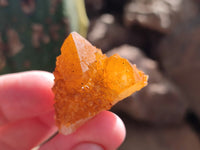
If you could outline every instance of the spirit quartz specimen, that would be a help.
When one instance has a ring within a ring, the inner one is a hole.
[[[147,85],[147,80],[148,76],[141,71],[137,69],[135,65],[130,64],[126,59],[122,58],[117,54],[110,57],[105,56],[107,55],[102,54],[101,50],[93,46],[85,39],[76,32],[72,32],[65,40],[61,48],[61,55],[57,57],[56,66],[54,73],[55,79],[55,83],[53,87],[53,91],[55,95],[55,103],[56,123],[59,128],[60,132],[64,134],[69,134],[74,131],[87,120],[94,116],[103,110],[108,110],[116,103],[125,98],[129,96],[134,92],[139,90]]]

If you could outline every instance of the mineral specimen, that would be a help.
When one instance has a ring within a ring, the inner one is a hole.
[[[56,66],[54,73],[55,79],[55,83],[53,87],[53,91],[55,95],[55,101],[56,123],[59,128],[60,132],[64,134],[69,134],[74,131],[87,120],[97,114],[103,110],[108,110],[116,103],[126,97],[131,95],[134,92],[139,90],[143,87],[147,85],[147,80],[148,76],[141,71],[136,68],[136,66],[131,64],[125,59],[116,54],[110,57],[105,56],[107,55],[102,54],[101,50],[93,46],[85,39],[76,32],[72,32],[66,39],[63,44],[61,48],[61,55],[57,57]]]

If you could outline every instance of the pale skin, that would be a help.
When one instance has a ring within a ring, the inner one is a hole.
[[[30,71],[28,72],[18,73],[0,76],[0,148],[6,150],[17,150],[15,149],[26,150],[31,149],[36,146],[43,142],[56,132],[59,129],[55,126],[53,102],[54,103],[53,96],[54,98],[51,88],[53,85],[53,76],[51,73],[40,71]],[[114,150],[118,148],[124,140],[125,136],[125,128],[123,123],[119,117],[113,113],[107,111],[103,111],[87,122],[82,126],[78,130],[72,134],[68,135],[57,134],[54,138],[42,145],[39,149],[42,150]]]

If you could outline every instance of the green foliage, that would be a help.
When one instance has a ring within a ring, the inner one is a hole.
[[[63,12],[64,16],[68,17],[70,23],[71,31],[75,31],[79,33],[83,36],[86,37],[87,33],[87,30],[89,23],[86,13],[85,9],[84,0],[63,0],[63,4],[64,10]]]
[[[86,14],[84,20],[79,14],[85,12],[84,3],[77,3],[77,1],[67,0],[60,1],[52,0],[41,0],[23,1],[9,0],[8,5],[4,6],[0,6],[0,49],[1,53],[0,58],[0,74],[23,71],[28,70],[40,70],[53,71],[55,66],[55,62],[56,56],[58,56],[60,52],[60,48],[63,41],[69,33],[70,31],[74,30],[78,32],[82,32],[82,35],[86,35],[88,23]],[[5,66],[1,70],[1,66],[5,61]],[[66,21],[69,18],[70,22]],[[70,8],[77,8],[71,10]],[[69,11],[73,11],[72,13]]]

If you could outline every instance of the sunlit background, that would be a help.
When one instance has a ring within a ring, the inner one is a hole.
[[[0,75],[4,74],[29,70],[44,70],[52,72],[55,66],[55,59],[59,54],[61,45],[66,36],[72,31],[76,31],[87,38],[94,45],[109,55],[117,53],[134,63],[149,76],[149,85],[139,92],[129,97],[115,106],[112,110],[118,114],[125,123],[127,130],[127,136],[125,141],[118,150],[200,150],[200,47],[200,0],[84,0],[0,0]]]

